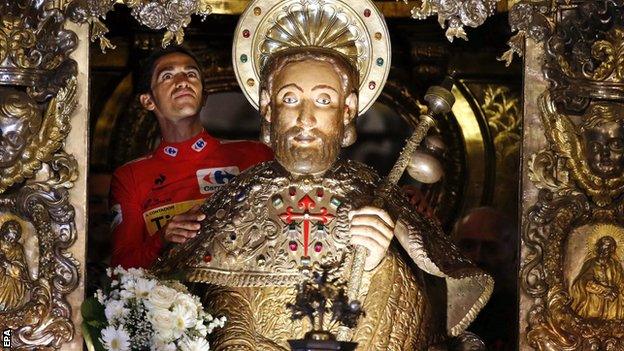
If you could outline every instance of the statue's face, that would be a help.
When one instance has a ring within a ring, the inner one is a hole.
[[[33,128],[37,128],[41,122],[41,117],[35,103],[30,99],[26,93],[16,91],[12,89],[8,89],[0,88],[0,168],[12,166],[22,155],[29,139],[35,131]]]
[[[2,235],[5,241],[11,243],[16,242],[20,236],[19,229],[18,225],[12,223],[8,223],[3,226],[3,231]]]
[[[611,121],[597,125],[595,128],[587,130],[584,134],[585,146],[585,153],[590,169],[598,176],[605,178],[613,178],[620,177],[624,171],[624,129],[620,123]]]
[[[270,107],[264,116],[271,124],[271,143],[277,160],[287,170],[295,175],[321,174],[328,170],[337,159],[345,126],[349,119],[345,101],[346,97],[342,89],[340,78],[330,63],[311,60],[290,63],[275,76],[270,97]]]
[[[598,257],[600,257],[605,258],[610,257],[615,253],[616,245],[614,239],[608,236],[599,239],[597,243],[597,253]]]
[[[0,122],[0,167],[8,167],[15,163],[15,162],[21,154],[26,145],[26,137],[28,134],[24,121],[20,120],[13,120],[13,123],[1,124]]]

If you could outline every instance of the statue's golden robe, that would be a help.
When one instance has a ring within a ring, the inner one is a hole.
[[[491,278],[462,257],[454,246],[448,242],[437,225],[416,213],[396,188],[382,193],[376,193],[380,180],[373,170],[357,162],[339,161],[320,179],[306,178],[293,181],[279,163],[272,161],[255,167],[245,172],[206,201],[201,209],[207,216],[197,237],[173,249],[158,263],[156,270],[162,272],[184,272],[189,282],[196,282],[195,290],[211,313],[226,316],[228,320],[226,327],[216,332],[213,348],[217,350],[289,350],[287,340],[301,338],[312,327],[305,321],[292,321],[285,304],[295,301],[295,285],[302,278],[301,266],[318,269],[321,264],[340,264],[337,274],[348,279],[354,252],[348,243],[349,211],[371,203],[374,197],[381,196],[385,201],[384,209],[398,222],[395,231],[398,241],[393,241],[386,257],[378,267],[364,274],[359,298],[366,314],[349,336],[351,340],[359,343],[358,350],[423,350],[446,334],[457,335],[465,329],[489,298],[493,284]],[[423,272],[445,279],[447,294],[433,293]],[[301,222],[296,224],[290,220],[300,214]]]
[[[624,297],[619,290],[624,288],[624,270],[621,263],[617,259],[610,257],[601,260],[597,257],[593,257],[585,261],[578,275],[574,281],[571,288],[570,295],[573,300],[572,307],[579,315],[585,318],[616,319],[624,319]],[[609,290],[613,291],[612,296],[608,296]]]

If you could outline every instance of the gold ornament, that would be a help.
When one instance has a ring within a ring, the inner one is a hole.
[[[383,89],[390,69],[391,50],[388,32],[384,19],[374,3],[368,0],[353,2],[337,0],[293,0],[277,2],[266,0],[256,0],[249,3],[246,11],[242,14],[234,34],[233,57],[233,65],[239,83],[246,97],[255,108],[259,108],[259,86],[243,83],[250,80],[260,81],[260,72],[268,56],[285,49],[296,47],[322,47],[335,50],[348,57],[360,73],[358,114],[362,114],[370,108]],[[375,33],[382,33],[382,38],[374,41]]]
[[[601,103],[596,103],[595,108],[591,107],[585,117],[586,120],[596,120],[590,124],[586,124],[580,128],[575,126],[568,115],[559,113],[549,93],[545,92],[539,99],[540,108],[546,136],[555,152],[565,161],[564,165],[582,190],[592,197],[599,206],[607,206],[624,191],[624,148],[619,145],[602,144],[602,135],[606,133],[617,133],[617,143],[622,143],[624,135],[624,119],[617,115],[619,110],[617,106],[602,105]],[[616,148],[599,158],[603,148],[608,148]],[[596,143],[600,144],[601,151],[591,149]],[[609,158],[608,167],[601,165],[606,164],[604,157]],[[592,134],[583,132],[591,129],[596,131]],[[611,124],[616,128],[612,131],[604,128],[611,128]]]
[[[76,105],[76,78],[71,78],[65,88],[60,89],[57,95],[48,104],[43,116],[36,103],[27,95],[16,90],[7,88],[1,88],[0,109],[0,124],[3,134],[0,138],[0,144],[2,148],[0,152],[0,193],[12,185],[32,176],[41,167],[42,163],[50,161],[54,153],[60,148],[70,129],[70,117]]]

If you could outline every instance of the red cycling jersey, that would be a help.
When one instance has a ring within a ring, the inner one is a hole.
[[[200,203],[242,171],[259,163],[273,158],[272,150],[259,142],[243,141],[218,141],[203,130],[200,134],[186,141],[178,143],[161,142],[157,149],[145,157],[132,161],[120,167],[115,171],[111,182],[110,201],[113,218],[112,226],[113,240],[112,266],[135,267],[150,267],[159,256],[163,247],[160,234],[153,235],[173,216],[185,212],[194,205]]]

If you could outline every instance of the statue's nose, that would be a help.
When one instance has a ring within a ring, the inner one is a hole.
[[[314,116],[314,110],[313,108],[312,103],[305,101],[302,105],[301,109],[299,114],[298,121],[301,126],[308,127],[313,126],[316,124],[316,120]]]

